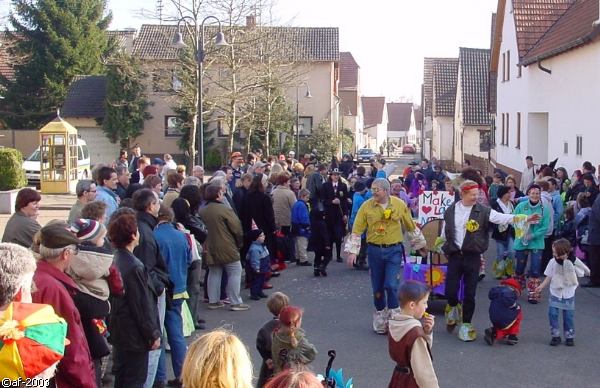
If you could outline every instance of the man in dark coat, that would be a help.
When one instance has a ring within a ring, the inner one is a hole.
[[[324,203],[326,223],[329,231],[329,235],[331,239],[332,245],[336,243],[337,261],[342,263],[341,252],[342,241],[346,233],[346,226],[348,218],[348,199],[349,199],[347,186],[340,179],[340,172],[335,168],[331,173],[330,178],[322,187],[322,198]]]
[[[589,219],[588,243],[589,265],[591,273],[589,282],[581,286],[584,287],[600,288],[600,196],[597,196],[593,204]]]

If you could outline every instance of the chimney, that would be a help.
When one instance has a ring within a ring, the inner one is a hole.
[[[246,16],[246,27],[248,28],[252,28],[256,27],[256,16],[254,15],[250,15]]]

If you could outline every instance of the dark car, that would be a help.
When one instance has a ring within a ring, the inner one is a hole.
[[[370,160],[375,158],[375,154],[372,149],[368,148],[363,148],[358,151],[357,156],[357,160],[360,162],[369,162]]]

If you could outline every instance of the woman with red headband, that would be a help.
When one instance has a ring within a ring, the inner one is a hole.
[[[461,200],[456,202],[447,209],[444,215],[445,226],[443,232],[446,240],[442,248],[448,259],[448,267],[446,281],[446,295],[448,302],[445,313],[447,326],[449,333],[453,331],[457,324],[460,324],[458,336],[462,341],[472,341],[476,339],[476,332],[471,323],[475,306],[475,296],[478,279],[481,254],[487,250],[489,241],[488,229],[491,223],[498,224],[510,224],[518,222],[534,222],[540,219],[538,214],[527,216],[500,213],[478,203],[479,186],[475,181],[467,180],[460,185]],[[458,291],[461,277],[463,278],[464,286],[464,294],[463,307],[458,302]]]

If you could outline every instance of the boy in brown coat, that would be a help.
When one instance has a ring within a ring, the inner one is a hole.
[[[414,387],[427,388],[438,388],[439,384],[433,367],[431,353],[432,339],[432,331],[434,324],[434,317],[425,312],[430,291],[426,285],[415,281],[404,281],[399,289],[400,312],[393,311],[389,321],[388,339],[390,356],[396,363],[392,378],[389,384],[389,388],[410,388]]]

